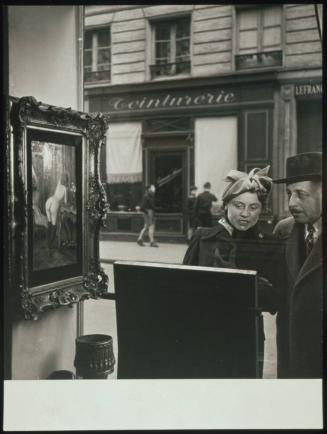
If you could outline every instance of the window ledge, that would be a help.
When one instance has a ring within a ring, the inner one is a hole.
[[[183,61],[169,63],[157,64],[153,64],[149,65],[151,78],[152,80],[154,79],[166,77],[171,78],[169,77],[185,76],[189,76],[191,69],[191,60]]]
[[[282,66],[267,66],[263,67],[261,66],[257,66],[249,68],[245,68],[239,69],[235,68],[233,72],[234,72],[234,74],[246,75],[250,75],[255,73],[270,72],[277,72],[284,71],[285,67],[281,65]]]
[[[236,70],[251,70],[255,68],[262,69],[270,68],[275,67],[281,67],[283,64],[283,50],[271,50],[273,51],[258,52],[242,54],[235,55],[235,64]]]
[[[89,83],[90,82],[84,82],[84,88],[91,88],[102,87],[106,87],[111,84],[112,84],[110,80],[106,81],[102,81]]]
[[[150,79],[152,82],[157,81],[163,81],[181,79],[189,78],[193,75],[190,73],[187,73],[183,74],[169,75],[158,77],[154,77]]]

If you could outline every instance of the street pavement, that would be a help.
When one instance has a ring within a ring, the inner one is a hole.
[[[157,262],[181,264],[188,245],[185,243],[158,243],[159,247],[150,247],[149,243],[145,243],[145,246],[139,246],[136,242],[124,241],[113,241],[100,241],[100,256],[101,260],[111,261],[114,260],[125,260],[140,261]]]
[[[159,243],[159,248],[151,247],[146,242],[146,246],[142,247],[133,242],[127,241],[100,241],[100,256],[102,265],[109,278],[109,292],[114,293],[113,261],[118,260],[139,261],[180,264],[188,247],[185,243]],[[112,379],[117,378],[118,351],[115,300],[102,299],[100,300],[88,300],[84,302],[84,334],[91,334],[95,333],[108,334],[113,337],[113,347],[116,360],[116,366],[115,371],[107,378]],[[276,378],[276,337],[275,316],[264,313],[265,345],[264,378]]]

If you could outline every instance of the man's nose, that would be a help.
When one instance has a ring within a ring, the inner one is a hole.
[[[293,208],[297,206],[297,200],[296,196],[292,194],[289,198],[289,208]]]

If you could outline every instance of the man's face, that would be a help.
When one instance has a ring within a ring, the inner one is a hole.
[[[155,186],[153,185],[151,185],[149,189],[150,192],[155,193]]]
[[[287,185],[287,191],[289,203],[289,209],[294,218],[297,223],[313,223],[320,218],[322,211],[322,186],[321,182],[306,181],[302,181]]]

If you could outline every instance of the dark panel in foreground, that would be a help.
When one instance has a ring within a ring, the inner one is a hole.
[[[257,378],[257,326],[256,303],[256,273],[249,271],[218,269],[203,267],[175,266],[160,264],[121,262],[115,262],[114,269],[117,310],[117,324],[119,356],[118,365],[118,379],[133,379],[242,378]]]

